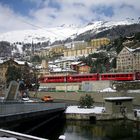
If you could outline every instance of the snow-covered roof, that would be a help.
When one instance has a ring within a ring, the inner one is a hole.
[[[4,61],[0,59],[0,63],[1,65]]]
[[[28,62],[24,61],[13,60],[15,61],[15,62],[21,65],[24,65],[26,63],[30,66],[32,66],[32,64]]]
[[[53,70],[51,71],[56,72],[62,72],[62,69],[60,68],[53,68]]]
[[[110,101],[123,100],[131,100],[135,98],[133,97],[110,97],[106,98],[103,99]]]
[[[77,72],[69,68],[64,69],[57,67],[58,68],[53,68],[51,72]]]
[[[139,47],[135,49],[133,49],[126,47],[127,50],[131,52],[135,52],[140,51],[140,47]]]
[[[69,58],[65,59],[67,58],[63,59],[58,59],[53,62],[56,63],[57,63],[69,61],[76,61],[72,58],[67,59]]]
[[[133,52],[135,50],[127,47],[126,48],[127,50],[131,52]]]
[[[49,64],[49,68],[57,68],[58,66],[51,64]]]
[[[72,62],[71,65],[77,65],[81,63],[83,61],[75,61],[77,62]]]
[[[40,65],[36,65],[35,68],[37,69],[41,69],[43,67]]]

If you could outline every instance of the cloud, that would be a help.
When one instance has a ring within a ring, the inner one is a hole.
[[[1,20],[0,25],[0,32],[4,32],[8,31],[13,30],[32,28],[33,27],[25,22],[29,21],[31,20],[27,17],[25,17],[19,14],[20,13],[15,13],[11,8],[6,5],[0,5],[0,22]]]
[[[37,10],[36,11],[32,11],[31,15],[40,23],[43,23],[43,25],[54,26],[66,23],[67,24],[83,24],[92,20],[123,20],[127,18],[128,17],[133,18],[137,18],[139,17],[140,9],[140,1],[138,0],[118,0],[120,1],[114,0],[97,0],[99,1],[91,0],[47,0],[45,1],[44,2],[44,6]],[[130,14],[130,9],[133,12],[131,13]],[[54,1],[55,1],[55,7],[54,5]]]
[[[7,30],[29,29],[34,28],[33,26],[28,23],[44,27],[48,27],[57,26],[64,24],[72,24],[81,25],[86,24],[92,20],[124,20],[129,17],[132,18],[137,18],[139,17],[140,9],[140,0],[118,0],[120,1],[114,0],[96,0],[98,1],[92,0],[23,0],[24,2],[33,3],[37,6],[32,8],[29,11],[28,15],[24,15],[18,14],[21,12],[14,12],[14,9],[13,9],[7,6],[9,5],[4,5],[0,4],[0,32],[9,31]]]

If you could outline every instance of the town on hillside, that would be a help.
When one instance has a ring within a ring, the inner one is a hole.
[[[49,86],[48,87],[49,83],[76,83],[80,82],[80,83],[88,81],[100,81],[104,80],[113,81],[131,81],[140,80],[140,46],[139,48],[140,43],[137,36],[137,38],[133,35],[127,36],[122,39],[117,39],[113,41],[108,38],[104,37],[104,38],[93,39],[87,42],[85,41],[74,41],[66,43],[44,47],[42,49],[38,49],[34,46],[37,44],[31,44],[31,46],[26,44],[16,43],[22,45],[24,49],[24,53],[21,55],[16,51],[11,51],[11,55],[8,51],[0,53],[1,57],[0,64],[0,78],[1,88],[4,88],[5,84],[10,82],[12,80],[20,81],[21,80],[25,82],[27,87],[30,91],[40,87],[44,87],[46,91],[51,90],[66,90],[65,86],[60,88],[59,85],[57,89],[57,85]],[[73,89],[74,85],[66,89],[69,91],[73,90],[79,91],[85,89],[80,85],[74,87]],[[5,42],[1,42],[1,46],[6,45]],[[120,88],[120,84],[116,84]],[[95,89],[90,89],[91,92]],[[13,49],[15,48],[13,45]]]

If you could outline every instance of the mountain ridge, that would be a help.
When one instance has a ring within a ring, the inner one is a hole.
[[[119,25],[130,25],[136,23],[137,23],[137,21],[129,20],[123,20],[121,21],[97,21],[91,22],[85,26],[81,27],[73,26],[75,25],[70,26],[63,24],[63,26],[56,27],[50,28],[42,28],[34,30],[25,30],[13,31],[1,34],[0,37],[0,41],[7,41],[11,43],[19,42],[30,43],[35,42],[33,43],[44,42],[48,42],[53,43],[56,41],[69,39],[68,38],[74,39],[78,36],[87,32],[94,32],[92,33],[97,34],[99,33],[110,29]]]

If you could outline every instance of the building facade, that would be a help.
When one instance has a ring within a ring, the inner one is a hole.
[[[89,42],[90,46],[92,46],[94,47],[107,45],[110,43],[110,39],[106,38],[98,38],[100,39],[95,39],[91,40],[90,44]]]
[[[85,47],[81,48],[74,48],[70,49],[72,48],[64,50],[64,57],[76,57],[85,56],[93,53],[97,50],[95,48],[91,47]]]
[[[120,72],[133,72],[140,71],[140,51],[139,47],[138,49],[131,49],[127,47],[124,47],[120,53],[118,54],[117,59],[117,71]]]
[[[62,69],[65,69],[68,68],[66,69],[70,68],[71,64],[71,63],[75,61],[74,59],[65,59],[59,60],[60,59],[56,60],[53,62],[53,64]]]
[[[6,73],[9,66],[14,66],[21,69],[21,71],[25,69],[23,68],[27,66],[25,65],[27,64],[23,63],[22,64],[17,62],[12,59],[11,59],[9,60],[8,60],[0,64],[0,77],[1,81],[5,82],[6,80]]]

